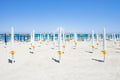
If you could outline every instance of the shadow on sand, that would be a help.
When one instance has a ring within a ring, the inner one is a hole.
[[[115,53],[120,53],[120,51],[116,51]]]
[[[91,51],[85,51],[88,53],[94,53]]]
[[[60,61],[56,59],[52,58],[52,60],[58,63],[60,63]]]
[[[12,63],[10,64],[15,63],[15,60],[9,59],[8,58],[8,63]]]
[[[35,52],[31,51],[29,53],[33,54]]]
[[[99,62],[104,62],[104,60],[101,60],[92,58],[92,60]]]
[[[31,49],[33,48],[28,48]]]
[[[52,47],[51,49],[53,50],[56,49]]]

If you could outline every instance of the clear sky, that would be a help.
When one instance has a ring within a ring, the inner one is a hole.
[[[59,27],[62,26],[65,30],[67,32],[77,32],[84,33],[91,32],[91,30],[95,30],[95,32],[102,32],[103,28],[105,27],[108,33],[109,32],[120,32],[120,0],[0,0],[0,33],[10,32],[10,29],[12,25],[15,29],[15,32],[18,33],[30,33],[33,29],[37,32],[52,32],[56,30],[58,26]]]

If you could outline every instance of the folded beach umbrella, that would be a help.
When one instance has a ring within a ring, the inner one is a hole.
[[[14,29],[15,28],[11,27],[11,49],[10,53],[12,56],[12,62],[15,62],[14,57],[15,52],[16,53],[14,50]]]
[[[61,28],[59,26],[59,31],[58,35],[59,33],[58,37],[59,41],[57,42],[59,43],[58,48],[59,59],[59,63],[61,59],[61,54],[63,54],[62,49],[62,37],[61,32]]]
[[[104,62],[105,60],[105,55],[108,53],[106,49],[106,31],[104,27],[103,34],[103,51],[102,52],[104,56]]]
[[[7,44],[7,34],[5,32],[5,35],[4,40],[6,46]]]
[[[94,31],[92,29],[92,48],[94,49],[95,48],[94,43]]]

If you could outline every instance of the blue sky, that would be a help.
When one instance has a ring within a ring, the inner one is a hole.
[[[65,30],[67,32],[77,32],[84,33],[91,32],[91,30],[95,30],[95,32],[102,32],[103,28],[105,27],[108,33],[111,32],[120,32],[120,0],[0,0],[0,33],[5,33],[5,32],[9,33],[10,31],[11,26],[14,26],[16,34],[17,33],[29,33],[34,29],[37,33],[40,32],[52,32],[56,30],[58,26],[59,27],[62,26]]]

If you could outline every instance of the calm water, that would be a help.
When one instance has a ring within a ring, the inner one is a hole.
[[[15,34],[14,36],[15,40],[23,41],[30,40],[31,37],[30,34]],[[49,35],[49,39],[52,40],[53,40],[53,34],[39,34],[35,34],[35,40],[40,40],[40,38],[43,40],[47,40],[48,36]],[[77,36],[78,40],[89,39],[91,39],[91,34],[77,34]],[[65,34],[65,39],[73,38],[72,39],[74,38],[74,34]],[[5,40],[5,34],[0,34],[0,40]],[[8,42],[11,38],[11,34],[7,34],[6,37]],[[107,36],[108,39],[112,39],[113,38],[113,35],[110,34],[108,35]],[[114,37],[116,38],[120,38],[120,35],[118,34],[117,33]],[[58,37],[58,34],[55,34],[55,38],[57,41]],[[102,34],[99,34],[99,38],[103,38]],[[94,34],[95,39],[96,38],[96,34]]]

